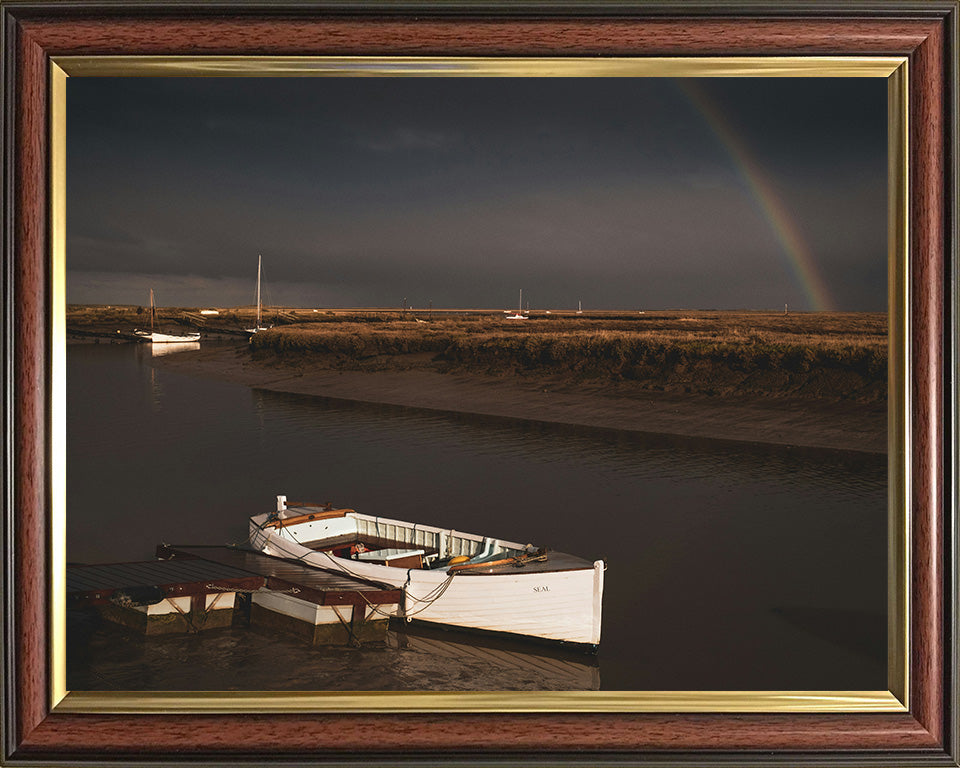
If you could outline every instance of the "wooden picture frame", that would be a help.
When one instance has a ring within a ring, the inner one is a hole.
[[[957,550],[956,362],[957,2],[889,2],[666,4],[417,4],[149,2],[131,3],[1,1],[3,31],[4,281],[3,345],[5,414],[4,733],[2,759],[11,764],[66,762],[189,762],[442,763],[778,763],[958,765]],[[608,56],[903,56],[909,64],[908,165],[910,367],[908,373],[909,475],[909,708],[904,712],[811,714],[691,712],[535,712],[427,713],[418,711],[309,713],[76,713],[52,708],[49,654],[53,615],[49,600],[51,501],[50,402],[59,383],[51,367],[52,304],[57,287],[51,282],[51,145],[63,139],[48,129],[55,56],[151,55],[595,57]]]

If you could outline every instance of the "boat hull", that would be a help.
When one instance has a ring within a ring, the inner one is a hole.
[[[318,551],[299,543],[311,535],[304,531],[298,536],[297,526],[284,527],[279,530],[261,527],[266,516],[251,519],[250,540],[254,548],[276,557],[293,558],[316,567],[339,570],[363,579],[379,582],[404,591],[404,603],[394,615],[400,618],[456,627],[531,637],[595,648],[600,639],[604,562],[597,561],[584,567],[555,570],[512,568],[506,573],[450,572],[444,569],[401,568],[349,559]]]

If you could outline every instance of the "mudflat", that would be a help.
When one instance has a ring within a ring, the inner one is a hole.
[[[669,435],[874,453],[887,452],[887,409],[885,400],[872,402],[838,401],[782,397],[715,397],[698,394],[658,393],[613,385],[608,382],[572,381],[567,377],[545,374],[505,375],[412,368],[369,371],[331,368],[327,361],[307,355],[291,360],[254,357],[247,345],[212,344],[195,351],[186,351],[157,358],[154,364],[173,371],[241,383],[254,388],[355,401]]]

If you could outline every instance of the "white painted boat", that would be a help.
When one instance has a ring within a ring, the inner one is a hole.
[[[153,289],[150,289],[150,331],[138,330],[134,330],[134,335],[138,337],[143,341],[158,344],[197,343],[202,335],[198,332],[183,334],[168,334],[155,331],[154,329],[156,322],[156,310]]]
[[[150,332],[137,330],[134,333],[143,340],[152,343],[172,344],[183,343],[197,343],[201,337],[201,333],[192,333],[180,335],[167,334],[156,332]]]
[[[254,548],[268,554],[403,589],[404,600],[393,615],[404,619],[574,644],[595,650],[600,640],[604,561],[591,562],[575,556],[470,533],[361,514],[352,510],[314,504],[286,504],[285,496],[278,496],[277,511],[250,518],[250,541]]]

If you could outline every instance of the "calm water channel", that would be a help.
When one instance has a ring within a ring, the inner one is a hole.
[[[276,495],[341,504],[361,511],[543,545],[607,562],[602,641],[597,658],[554,654],[525,643],[486,643],[455,633],[391,634],[386,648],[307,649],[301,642],[248,629],[214,630],[209,635],[143,639],[85,620],[70,624],[69,688],[378,690],[433,689],[886,689],[886,457],[660,437],[352,403],[269,392],[170,372],[152,359],[149,347],[132,345],[70,345],[68,349],[68,561],[84,563],[151,560],[156,544],[227,544],[245,540],[248,516],[273,508]]]

